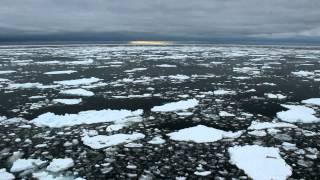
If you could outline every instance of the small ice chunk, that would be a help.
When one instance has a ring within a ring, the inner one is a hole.
[[[165,141],[161,136],[157,136],[155,137],[149,141],[147,142],[150,144],[161,144],[165,143]]]
[[[194,174],[200,176],[207,176],[211,174],[211,171],[195,171]]]
[[[58,172],[63,171],[69,169],[69,168],[74,166],[74,161],[70,158],[67,158],[63,159],[53,159],[52,161],[46,169],[51,172]]]
[[[193,108],[199,104],[199,101],[195,99],[190,99],[188,100],[184,100],[176,102],[168,103],[161,106],[156,106],[151,109],[151,111],[158,112],[167,112],[183,110],[190,109],[188,108]]]
[[[219,114],[219,116],[224,117],[234,117],[235,115],[227,112],[225,111],[220,111]]]
[[[125,127],[125,125],[123,124],[112,124],[114,125],[109,125],[106,129],[107,132],[117,131]]]
[[[286,99],[288,97],[281,94],[275,94],[269,93],[265,93],[265,96],[270,99],[281,99],[279,100],[284,99]]]
[[[244,146],[240,146],[230,147],[228,151],[230,155],[231,162],[244,171],[247,175],[253,179],[258,180],[266,180],[275,179],[284,180],[288,178],[292,173],[292,169],[281,157],[279,153],[279,149],[271,147],[264,147],[256,145],[248,145]]]

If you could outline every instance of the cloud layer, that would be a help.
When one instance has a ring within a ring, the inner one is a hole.
[[[305,36],[316,37],[320,36],[320,1],[316,0],[270,0],[266,1],[252,0],[200,0],[196,1],[176,0],[67,0],[1,0],[0,5],[0,37],[7,37],[53,35],[79,33],[84,34],[111,33],[117,33],[128,34],[132,33],[147,34],[156,34],[166,36],[195,37],[285,37]]]

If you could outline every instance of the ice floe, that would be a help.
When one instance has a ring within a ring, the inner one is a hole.
[[[319,122],[320,120],[320,119],[313,115],[314,114],[316,113],[313,109],[308,107],[297,105],[281,105],[284,107],[290,110],[285,111],[282,111],[277,113],[277,116],[280,120],[293,123],[297,122],[306,123],[310,123]]]
[[[59,92],[60,94],[72,96],[80,96],[87,97],[96,95],[91,91],[85,90],[86,89],[77,88],[75,89],[73,89],[63,90]]]
[[[263,122],[253,121],[249,127],[247,128],[250,130],[259,130],[273,128],[296,128],[298,127],[294,125],[289,123],[279,122]]]
[[[0,179],[5,180],[11,180],[15,179],[15,176],[12,174],[8,172],[7,172],[5,168],[1,168],[3,169],[0,169]]]
[[[73,86],[86,85],[94,83],[101,81],[101,79],[93,77],[89,78],[84,78],[80,79],[68,80],[58,81],[54,81],[54,83],[66,86]]]
[[[60,159],[62,158],[58,159],[53,159],[51,163],[50,161],[49,167],[48,165],[46,169],[48,170],[48,171],[56,173],[62,171],[69,169],[69,168],[74,166],[74,162],[73,159],[69,158]]]
[[[12,172],[19,172],[32,169],[37,168],[42,165],[46,163],[48,161],[43,161],[39,159],[20,159],[16,160],[13,164],[13,165],[10,170]]]
[[[143,111],[141,110],[132,111],[128,110],[114,110],[108,109],[106,110],[92,110],[79,112],[78,114],[73,114],[57,115],[53,113],[49,112],[41,115],[31,121],[33,123],[38,126],[43,127],[45,126],[55,128],[59,128],[67,126],[73,126],[83,124],[90,124],[106,122],[122,123],[129,122],[132,120],[137,120],[135,119],[130,119],[130,117],[133,117],[142,115]]]
[[[8,74],[15,73],[17,71],[11,70],[2,70],[1,69],[0,74]]]
[[[167,134],[170,138],[170,139],[178,141],[190,141],[198,143],[214,142],[220,140],[224,138],[236,138],[240,136],[243,132],[244,131],[233,132],[220,130],[202,125],[198,125],[193,127],[182,129],[176,132],[174,132]]]
[[[176,111],[185,110],[187,109],[196,107],[199,103],[199,101],[195,99],[190,99],[188,100],[183,100],[176,102],[168,103],[161,106],[154,106],[151,110],[151,111],[158,112],[167,112]]]
[[[150,144],[161,144],[165,143],[165,141],[161,136],[157,136],[155,137],[149,141],[147,142]]]
[[[213,93],[213,94],[218,96],[221,95],[234,95],[235,93],[235,91],[225,90],[219,89],[221,90],[215,90]]]
[[[268,93],[263,94],[268,98],[271,99],[285,99],[288,97],[281,94],[276,94]]]
[[[91,137],[87,135],[86,134],[83,138],[82,136],[83,145],[84,144],[92,148],[93,149],[99,149],[117,145],[125,143],[128,143],[137,140],[142,139],[146,136],[144,134],[140,133],[133,133],[131,134],[116,134],[108,136],[106,135],[99,135]]]
[[[312,98],[308,99],[301,101],[302,103],[307,104],[315,105],[320,106],[320,98]]]
[[[82,102],[82,101],[81,97],[80,99],[53,99],[52,102],[57,103],[59,103],[69,105],[73,105],[78,104]]]
[[[52,75],[67,74],[71,74],[76,72],[78,71],[70,70],[66,70],[64,71],[55,71],[45,72],[44,74],[48,75]]]
[[[255,180],[269,180],[271,179],[284,180],[291,176],[292,172],[292,168],[282,159],[279,153],[279,149],[271,147],[264,147],[256,145],[248,145],[244,146],[238,146],[227,148],[230,155],[231,162],[236,165],[240,169],[241,169],[250,177]]]

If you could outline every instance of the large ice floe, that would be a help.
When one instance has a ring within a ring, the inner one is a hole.
[[[15,161],[12,166],[10,170],[12,172],[19,172],[32,169],[37,168],[47,162],[45,161],[43,161],[39,159],[19,159]]]
[[[279,153],[279,149],[271,147],[264,147],[256,145],[247,145],[245,146],[241,146],[229,147],[228,151],[230,155],[231,162],[241,169],[250,177],[255,180],[284,180],[288,178],[292,173],[292,169],[281,157]]]
[[[96,95],[91,91],[86,90],[84,89],[78,88],[76,89],[69,89],[60,91],[59,93],[64,95],[75,96],[81,96],[88,97]]]
[[[86,135],[83,137],[82,138],[83,144],[84,144],[92,148],[93,149],[99,149],[117,145],[125,143],[129,143],[136,140],[142,139],[146,136],[144,134],[140,133],[133,133],[131,134],[116,134],[108,136],[106,135],[100,135],[89,137],[91,136]]]
[[[94,83],[101,81],[101,79],[93,77],[89,78],[84,78],[80,79],[68,80],[58,81],[54,81],[54,83],[66,86],[73,86],[86,85]]]
[[[308,99],[301,101],[302,103],[307,104],[320,106],[320,98],[311,98],[309,99]]]
[[[214,142],[220,140],[224,138],[236,138],[242,135],[243,131],[239,131],[235,132],[225,131],[209,127],[202,125],[198,125],[193,127],[182,129],[176,132],[174,132],[167,134],[170,138],[171,139],[177,141],[190,141],[198,143]]]
[[[184,100],[176,102],[168,103],[161,106],[156,106],[151,109],[151,111],[158,112],[168,112],[184,110],[191,108],[193,108],[199,104],[199,101],[195,99],[191,99],[187,100]]]
[[[5,168],[1,168],[3,169],[0,169],[0,179],[5,180],[11,180],[15,179],[15,176],[12,174],[8,172],[7,172]]]
[[[31,121],[33,123],[38,126],[43,127],[48,126],[46,127],[58,128],[83,124],[90,124],[106,122],[123,123],[133,120],[135,121],[138,119],[129,118],[132,117],[136,117],[142,115],[143,111],[144,110],[129,111],[131,110],[114,110],[109,109],[105,110],[92,110],[79,112],[78,114],[73,114],[57,115],[53,113],[49,112],[41,115]]]
[[[299,105],[280,105],[289,110],[285,111],[282,111],[277,113],[277,116],[280,120],[293,123],[297,122],[304,123],[310,123],[319,122],[320,120],[320,119],[313,115],[313,114],[317,113],[311,108]]]

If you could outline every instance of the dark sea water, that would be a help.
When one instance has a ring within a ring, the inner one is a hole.
[[[0,47],[0,116],[6,116],[6,119],[21,117],[18,122],[8,123],[0,121],[0,168],[10,169],[11,165],[8,159],[15,152],[22,152],[25,159],[38,158],[49,161],[52,159],[69,157],[73,159],[76,165],[58,175],[81,177],[88,179],[110,178],[119,179],[138,178],[173,179],[180,176],[194,179],[202,177],[194,174],[199,164],[212,173],[202,178],[239,178],[248,179],[246,173],[230,162],[230,156],[227,149],[237,145],[256,145],[279,148],[281,156],[292,169],[291,179],[317,179],[320,175],[319,151],[320,147],[320,123],[294,123],[298,128],[278,128],[279,132],[272,134],[267,131],[265,136],[250,136],[248,128],[253,121],[266,122],[281,122],[276,113],[287,110],[280,104],[305,105],[300,101],[311,98],[320,98],[320,48],[315,47],[194,45],[148,46],[102,45],[62,46],[12,46]],[[31,121],[40,115],[49,112],[59,115],[74,114],[90,110],[104,110],[102,109],[123,110],[143,110],[142,121],[131,124],[115,132],[105,132],[106,127],[112,123],[98,123],[59,128],[37,127]],[[201,143],[182,141],[173,141],[166,134],[185,128],[193,127],[198,125],[203,125],[226,131],[244,131],[241,137],[230,139],[224,139],[215,142]],[[134,142],[142,145],[142,147],[127,147],[123,144],[97,150],[91,148],[82,143],[83,130],[96,130],[101,135],[138,132],[145,134],[145,138]],[[175,112],[160,113],[151,111],[152,107],[188,99],[197,99],[200,103],[196,107],[184,110],[190,112],[190,116],[182,116]],[[93,92],[95,96],[85,97],[62,95],[62,90],[81,88]],[[83,79],[93,77],[99,79],[97,82],[77,85],[61,85],[56,81]],[[64,99],[81,98],[83,102],[73,105],[67,105],[53,102],[53,99]],[[147,142],[156,136],[160,136],[166,141],[164,144],[154,145]],[[296,145],[297,150],[287,150],[282,146],[285,141]],[[76,71],[70,74],[57,74],[49,75],[44,73],[54,71],[68,71]],[[219,95],[215,94],[216,89],[233,92],[231,94]],[[33,173],[13,173],[17,177],[31,177]],[[285,98],[268,98],[268,94],[282,94]],[[223,110],[234,115],[225,117],[218,114]],[[315,116],[319,117],[319,106],[308,106],[316,111]],[[70,146],[66,146],[65,142],[79,141]],[[135,165],[137,168],[127,168],[128,164]],[[47,146],[38,148],[36,144],[44,144]],[[307,135],[305,131],[312,131],[313,135]],[[32,143],[26,143],[27,138]],[[312,154],[316,158],[309,158]],[[26,128],[22,125],[31,125]]]

